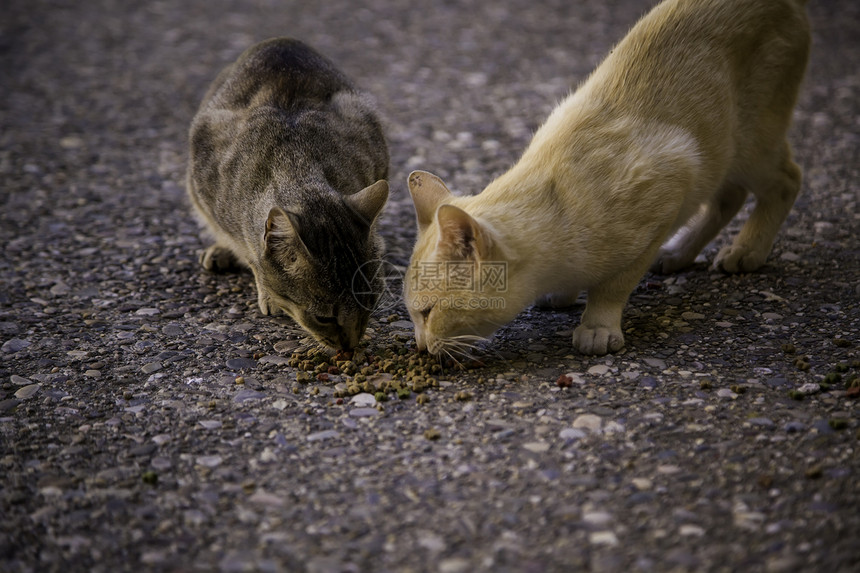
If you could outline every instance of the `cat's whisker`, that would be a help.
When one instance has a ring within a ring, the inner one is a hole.
[[[462,335],[456,338],[461,338],[473,341],[468,346],[475,351],[481,353],[485,353],[489,352],[490,355],[501,362],[508,362],[508,360],[499,352],[493,348],[490,344],[491,341],[489,337],[484,337],[476,335]]]
[[[462,367],[462,363],[446,348],[442,347],[439,350],[438,356],[444,355],[447,359],[452,361],[457,367]]]

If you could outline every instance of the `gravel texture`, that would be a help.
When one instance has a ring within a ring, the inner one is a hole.
[[[0,22],[0,397],[0,571],[441,571],[856,571],[860,566],[860,403],[855,380],[860,374],[860,99],[860,6],[855,0],[811,1],[814,47],[791,138],[805,175],[804,189],[765,267],[756,274],[723,277],[703,263],[673,277],[646,275],[625,312],[626,350],[614,356],[587,359],[572,352],[569,339],[583,307],[564,312],[527,311],[500,332],[470,368],[428,371],[419,385],[396,372],[412,357],[411,325],[401,304],[375,316],[355,365],[317,371],[312,343],[289,319],[260,316],[250,274],[211,276],[196,265],[202,243],[183,191],[187,128],[206,87],[220,69],[252,43],[276,35],[293,35],[317,47],[378,98],[390,142],[392,196],[381,225],[392,264],[405,266],[414,238],[413,212],[404,183],[410,169],[435,171],[459,193],[475,193],[515,160],[552,106],[583,78],[651,2],[630,0],[443,2],[428,6],[393,0],[306,2],[202,0],[145,2],[10,0]],[[705,252],[710,258],[729,236],[727,231]]]

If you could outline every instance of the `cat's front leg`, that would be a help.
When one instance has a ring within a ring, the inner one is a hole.
[[[621,328],[621,318],[624,302],[611,304],[607,301],[600,303],[592,301],[593,295],[590,290],[588,304],[582,318],[582,323],[573,332],[573,345],[580,353],[588,355],[602,355],[620,350],[624,345],[624,338]]]
[[[257,272],[254,271],[255,282],[258,296],[258,304],[261,314],[265,315],[274,314],[276,308],[272,305],[264,287],[257,276]]]
[[[621,350],[624,345],[624,338],[621,328],[622,311],[632,291],[647,269],[660,244],[655,242],[636,260],[620,273],[588,289],[586,309],[583,313],[580,326],[574,329],[572,344],[580,353],[590,355],[602,355]]]
[[[219,273],[237,270],[240,266],[238,259],[231,250],[218,244],[214,244],[203,251],[199,258],[200,263],[207,271]]]

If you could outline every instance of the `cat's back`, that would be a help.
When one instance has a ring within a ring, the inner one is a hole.
[[[277,193],[286,194],[305,186],[323,187],[327,185],[342,194],[354,193],[378,180],[387,178],[388,155],[381,122],[372,103],[333,62],[303,42],[290,38],[273,38],[250,47],[220,73],[204,97],[190,130],[191,157],[188,189],[201,210],[211,210],[215,219],[224,219],[224,213],[236,207],[235,200],[240,199],[246,207],[249,201],[284,202],[294,197],[270,198],[271,189],[278,188]]]
[[[804,9],[807,0],[667,0],[657,6],[637,23],[631,31],[615,48],[595,75],[617,97],[629,96],[651,99],[656,85],[662,90],[699,92],[719,75],[725,74],[738,84],[765,68],[780,68],[805,59],[810,36],[808,19]]]
[[[294,109],[326,102],[341,90],[354,90],[352,82],[328,59],[303,42],[290,38],[274,38],[252,46],[220,74],[204,98],[202,107],[217,108],[234,111],[264,106],[271,106],[285,110]]]

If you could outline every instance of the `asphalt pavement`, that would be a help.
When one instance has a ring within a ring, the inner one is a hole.
[[[447,573],[479,571],[860,571],[860,186],[860,5],[854,0],[810,0],[814,45],[790,138],[804,175],[803,190],[765,266],[757,273],[726,277],[707,265],[749,214],[749,205],[691,269],[672,276],[646,275],[624,311],[625,349],[612,357],[580,357],[569,343],[583,306],[563,311],[525,310],[461,370],[414,356],[411,325],[401,303],[376,312],[353,365],[317,354],[312,342],[290,319],[259,315],[251,274],[212,275],[199,268],[197,255],[205,246],[184,192],[188,124],[217,71],[253,43],[282,34],[302,39],[324,53],[377,99],[391,150],[391,197],[380,224],[393,268],[405,266],[416,234],[405,176],[416,168],[438,173],[458,194],[476,193],[515,161],[551,108],[581,81],[652,2],[644,0],[521,0],[478,2],[194,0],[146,2],[10,0],[0,23],[0,571],[429,571]]]

